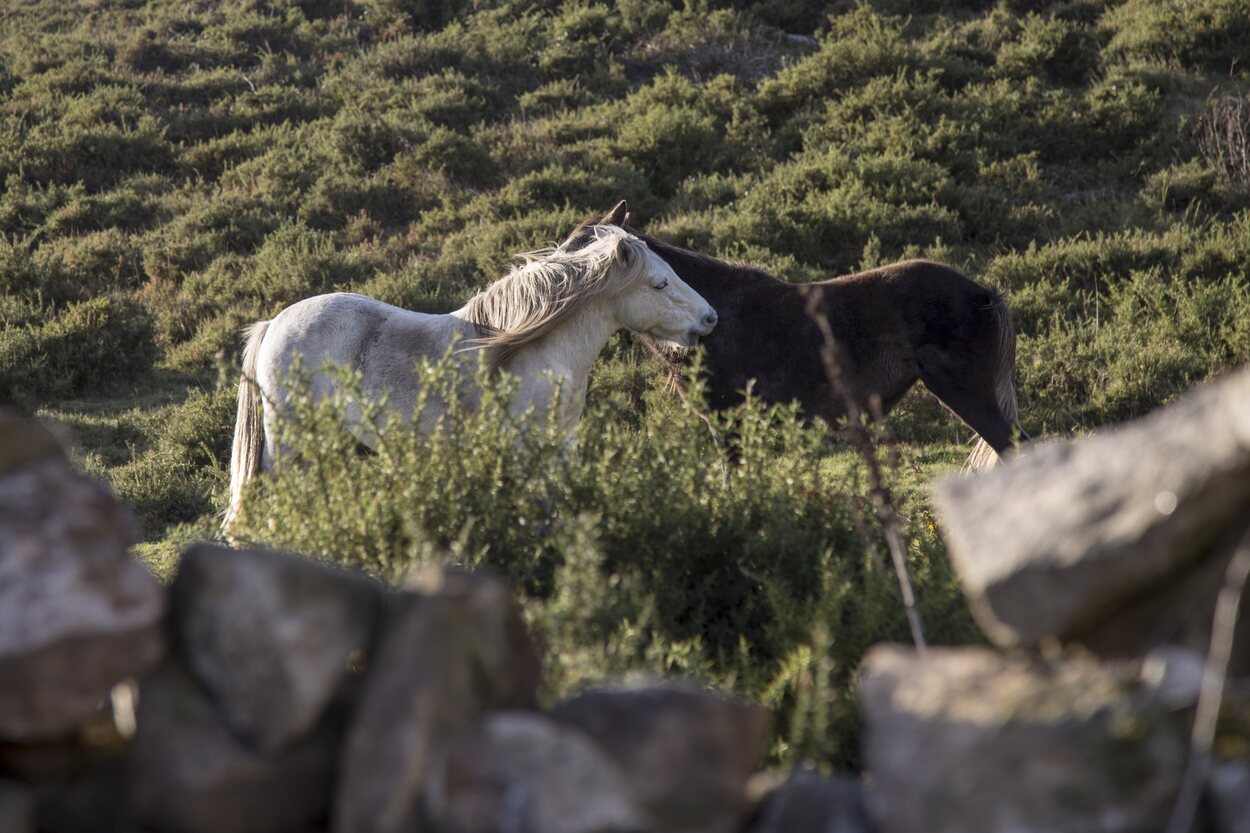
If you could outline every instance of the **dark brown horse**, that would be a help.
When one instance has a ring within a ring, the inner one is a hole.
[[[887,414],[918,380],[982,438],[967,462],[973,470],[989,467],[1014,445],[1013,433],[1027,440],[1018,422],[1014,383],[1015,333],[1010,314],[999,291],[982,286],[952,267],[924,260],[911,260],[810,284],[789,284],[750,266],[728,263],[664,243],[631,229],[717,310],[719,325],[704,341],[709,405],[718,410],[742,403],[747,385],[765,402],[799,402],[806,414],[832,421],[844,415],[843,400],[835,394],[821,358],[822,333],[807,309],[812,292],[816,313],[825,317],[840,349],[844,380],[863,409],[875,402]],[[628,215],[624,201],[597,223],[627,225]],[[585,227],[577,228],[562,246],[584,246]]]

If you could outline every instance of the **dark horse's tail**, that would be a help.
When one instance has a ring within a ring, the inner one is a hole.
[[[995,343],[996,356],[994,366],[996,399],[1000,410],[1007,421],[1017,431],[1020,441],[1028,439],[1019,421],[1014,379],[1016,344],[1016,335],[1013,322],[1004,298],[1000,292],[995,291],[989,308],[993,315],[998,337]],[[963,467],[966,472],[978,472],[992,467],[999,461],[999,456],[983,438],[979,438]]]

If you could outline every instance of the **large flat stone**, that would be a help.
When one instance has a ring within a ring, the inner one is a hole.
[[[979,623],[992,640],[1003,646],[1035,644],[1047,637],[1067,638],[1079,634],[1095,640],[1098,624],[1119,610],[1153,594],[1165,593],[1204,558],[1218,557],[1227,537],[1250,519],[1250,370],[1243,370],[1202,387],[1175,404],[1142,419],[1082,441],[1035,445],[1007,464],[978,477],[941,480],[935,489],[935,501],[954,567]],[[1130,649],[1140,653],[1153,645],[1145,642]]]
[[[865,793],[870,817],[880,833],[1047,833],[1058,831],[1142,832],[1158,830],[1173,804],[1186,755],[1188,728],[1137,676],[1132,664],[1103,665],[1090,660],[1071,660],[1050,664],[1006,657],[983,648],[931,649],[924,659],[909,647],[878,646],[865,655],[858,694],[865,721],[864,760],[871,788]]]
[[[275,750],[311,731],[335,698],[344,694],[358,679],[368,660],[382,608],[383,587],[374,581],[306,558],[261,550],[241,550],[196,543],[183,554],[172,589],[172,616],[178,636],[179,650],[188,668],[214,697],[233,733],[265,750]]]

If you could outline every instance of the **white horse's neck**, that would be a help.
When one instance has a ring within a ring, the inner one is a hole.
[[[562,428],[571,435],[583,410],[591,366],[613,333],[621,327],[608,303],[596,298],[588,301],[551,332],[520,349],[501,369],[522,379],[513,407],[518,413],[532,406],[539,416],[547,413],[558,390],[559,394],[557,417]]]

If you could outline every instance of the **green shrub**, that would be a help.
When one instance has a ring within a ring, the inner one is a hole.
[[[1025,336],[1020,341],[1019,383],[1028,398],[1026,417],[1051,430],[1121,421],[1139,416],[1181,394],[1219,369],[1250,360],[1250,313],[1250,289],[1243,281],[1230,278],[1214,283],[1178,281],[1156,270],[1132,273],[1126,280],[1109,285],[1101,302],[1081,320],[1055,318],[1035,336]]]
[[[660,194],[672,194],[687,176],[700,172],[708,172],[726,158],[722,134],[713,115],[693,109],[680,102],[659,101],[653,104],[644,101],[643,106],[619,125],[618,140],[628,157],[639,167],[647,172],[651,188]]]
[[[1234,73],[1245,56],[1245,44],[1250,41],[1250,14],[1241,0],[1161,0],[1129,0],[1107,11],[1104,23],[1114,33],[1104,52],[1112,60],[1169,58],[1186,65],[1198,65],[1219,73]]]
[[[1035,14],[1029,14],[1023,21],[1019,40],[1001,46],[997,56],[997,67],[1005,76],[1017,78],[1044,76],[1057,83],[1074,84],[1082,82],[1097,66],[1097,44],[1089,30],[1058,18],[1047,19]]]
[[[23,151],[26,175],[31,181],[65,184],[80,183],[89,191],[98,191],[114,185],[127,176],[139,173],[170,173],[174,167],[174,151],[164,140],[159,122],[149,116],[143,116],[135,126],[121,127],[113,125],[47,130],[28,139]]]
[[[777,167],[738,204],[738,216],[726,219],[716,230],[716,244],[726,246],[739,241],[773,248],[806,262],[844,271],[856,263],[871,234],[876,236],[887,252],[900,254],[906,246],[929,244],[937,237],[958,238],[961,234],[959,216],[934,201],[933,194],[949,185],[948,174],[938,165],[914,158],[885,156],[851,159],[834,149],[799,156],[794,162]]]
[[[109,471],[109,481],[117,495],[137,511],[144,540],[159,540],[171,526],[214,515],[216,502],[227,482],[235,403],[233,387],[224,387],[210,393],[193,390],[182,403],[159,410],[142,419],[139,426],[147,441],[147,449],[132,460]]]
[[[1140,193],[1145,205],[1158,210],[1186,212],[1208,210],[1224,214],[1230,214],[1250,208],[1250,189],[1231,180],[1224,171],[1209,166],[1196,159],[1163,168],[1151,174]]]
[[[465,0],[368,0],[368,5],[385,15],[392,15],[397,17],[407,25],[418,30],[436,30],[442,28],[458,16],[466,6]]]
[[[833,93],[851,88],[879,75],[891,75],[913,66],[916,58],[913,48],[902,36],[901,19],[880,15],[864,4],[854,11],[831,19],[829,30],[822,36],[820,50],[783,68],[772,78],[765,80],[759,87],[760,107],[775,124],[798,111],[823,102]]]
[[[137,381],[149,372],[157,356],[152,321],[143,308],[118,296],[107,295],[70,305],[50,320],[0,332],[0,401],[45,401],[123,386]]]

